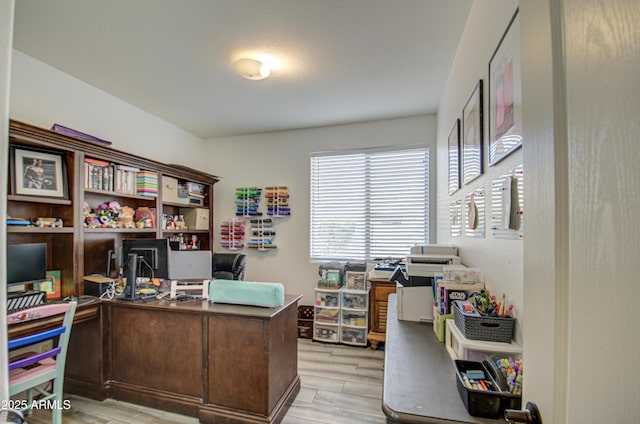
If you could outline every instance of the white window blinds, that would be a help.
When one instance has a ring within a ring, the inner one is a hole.
[[[404,150],[382,151],[366,151],[337,154],[311,154],[311,198],[310,253],[311,259],[322,260],[363,260],[386,257],[402,257],[407,255],[412,245],[429,243],[429,152],[427,148],[413,148]]]

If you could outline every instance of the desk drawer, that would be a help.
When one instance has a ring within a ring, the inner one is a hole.
[[[388,299],[389,294],[396,293],[396,287],[394,286],[376,286],[374,292],[374,299],[377,301],[387,301]]]

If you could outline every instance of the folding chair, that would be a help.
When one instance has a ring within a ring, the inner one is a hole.
[[[44,331],[34,324],[30,334],[13,339],[8,342],[10,351],[50,340],[53,342],[53,348],[43,353],[30,352],[17,355],[9,361],[9,395],[13,396],[26,390],[27,394],[25,408],[20,409],[30,415],[33,404],[33,390],[44,396],[37,400],[39,406],[52,406],[52,424],[62,424],[62,419],[64,374],[67,348],[72,325],[77,303],[73,302],[47,304],[16,312],[7,316],[7,325],[13,325],[64,314],[62,325]],[[47,391],[41,386],[52,380],[52,391]]]

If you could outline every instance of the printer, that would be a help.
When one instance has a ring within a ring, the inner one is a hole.
[[[412,321],[418,321],[433,322],[434,293],[432,288],[436,274],[442,274],[444,265],[461,265],[457,247],[450,245],[435,245],[421,245],[412,247],[406,259],[405,269],[399,266],[390,279],[397,281],[397,303],[398,319]]]

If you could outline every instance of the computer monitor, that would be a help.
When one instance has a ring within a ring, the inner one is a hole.
[[[211,251],[201,250],[195,250],[175,251],[171,250],[168,256],[168,275],[170,280],[210,280],[212,275],[212,270]]]
[[[167,257],[169,249],[169,241],[166,239],[124,239],[122,248],[121,263],[124,269],[125,275],[127,275],[128,267],[128,259],[130,254],[137,254],[136,270],[135,276],[141,277],[168,279],[168,266]]]
[[[46,279],[46,243],[27,243],[23,244],[8,244],[6,253],[7,255],[7,284],[26,284],[36,282],[40,282]]]

